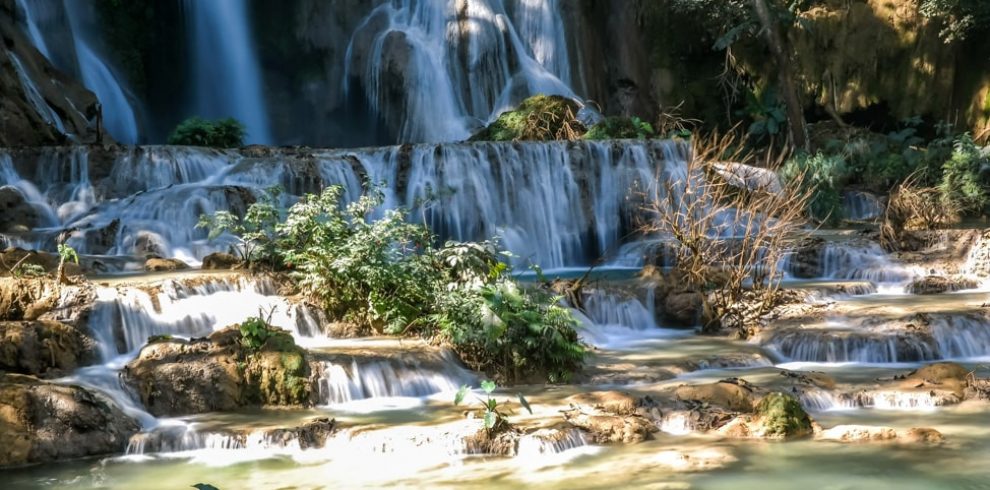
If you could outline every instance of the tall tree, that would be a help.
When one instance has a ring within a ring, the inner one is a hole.
[[[785,48],[776,20],[766,0],[752,0],[753,7],[759,20],[762,32],[775,61],[780,89],[783,93],[792,145],[798,149],[809,151],[809,140],[801,102],[796,87],[789,53]]]

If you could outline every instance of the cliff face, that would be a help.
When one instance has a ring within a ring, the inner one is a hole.
[[[15,10],[12,0],[0,0],[0,97],[0,146],[7,147],[49,145],[63,143],[67,141],[90,142],[96,139],[95,130],[88,121],[94,120],[98,111],[96,97],[77,82],[53,67],[30,42],[15,23]]]

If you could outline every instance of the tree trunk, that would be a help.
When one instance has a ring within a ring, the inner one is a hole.
[[[792,145],[796,148],[805,151],[809,150],[808,136],[803,113],[803,107],[800,102],[794,80],[790,58],[783,46],[783,41],[776,22],[771,12],[766,0],[752,0],[753,5],[760,22],[764,34],[777,66],[778,78],[778,83],[783,93]]]

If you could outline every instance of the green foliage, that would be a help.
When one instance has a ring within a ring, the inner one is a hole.
[[[168,143],[172,145],[181,145],[223,148],[233,148],[243,146],[243,141],[246,133],[243,125],[235,119],[229,118],[213,121],[207,120],[197,117],[191,117],[178,125],[168,138]]]
[[[504,112],[491,124],[470,138],[471,141],[510,141],[531,140],[538,141],[561,140],[573,140],[578,138],[585,132],[585,128],[576,118],[579,108],[577,103],[568,98],[556,95],[545,95],[539,94],[526,99],[514,110]]]
[[[990,25],[990,3],[985,0],[918,0],[919,12],[942,23],[941,37],[947,43],[965,40],[985,31]]]
[[[282,191],[277,185],[266,190],[247,210],[243,218],[228,211],[219,211],[211,215],[201,215],[196,227],[209,230],[208,239],[213,240],[226,233],[232,234],[238,241],[238,245],[234,250],[249,264],[266,261],[273,266],[277,257],[275,245],[276,227],[280,223],[281,215],[278,199]]]
[[[796,398],[786,393],[774,392],[762,398],[755,410],[763,419],[762,423],[766,431],[764,436],[779,437],[799,437],[812,433],[811,419]]]
[[[524,289],[508,276],[509,266],[498,258],[500,253],[493,242],[469,243],[450,242],[439,248],[434,247],[435,238],[424,227],[411,223],[405,209],[388,210],[371,219],[384,198],[378,189],[345,206],[341,202],[343,189],[333,185],[319,195],[308,195],[290,209],[285,222],[278,226],[278,246],[283,262],[293,268],[292,274],[303,291],[318,300],[333,318],[391,333],[414,332],[440,342],[450,343],[465,361],[477,369],[515,380],[523,373],[543,373],[552,380],[561,380],[580,365],[584,352],[574,329],[576,322],[566,309],[557,305],[559,299],[536,289]]]
[[[962,135],[956,140],[951,158],[944,164],[942,178],[938,186],[940,197],[943,203],[950,205],[954,205],[964,213],[970,214],[982,212],[986,206],[988,201],[987,193],[979,175],[981,167],[988,162],[981,150],[974,142],[971,136],[967,133]]]
[[[615,116],[610,116],[592,127],[584,136],[584,139],[591,140],[622,139],[646,139],[654,137],[655,133],[651,124],[636,117],[631,118]]]
[[[41,265],[23,262],[21,262],[14,267],[11,271],[11,274],[16,278],[32,278],[44,276],[46,273],[45,269]]]
[[[259,316],[257,317],[251,317],[241,323],[239,328],[242,338],[242,345],[249,350],[256,351],[260,349],[269,339],[275,335],[269,323],[269,319]]]
[[[819,222],[835,223],[842,219],[842,200],[840,191],[849,175],[846,163],[841,156],[824,154],[820,152],[813,155],[801,154],[787,161],[780,171],[780,177],[785,183],[800,182],[803,190],[810,190],[812,194],[808,204],[808,215]]]
[[[506,414],[500,410],[498,402],[493,395],[497,388],[497,384],[489,379],[481,382],[481,389],[486,393],[486,399],[476,398],[483,411],[483,426],[490,436],[508,426],[508,418]],[[468,385],[463,385],[455,395],[454,404],[456,406],[461,404],[471,389]],[[522,394],[516,394],[521,405],[532,415],[532,410],[530,405],[526,399]]]
[[[748,128],[748,134],[760,142],[768,137],[774,138],[785,130],[787,121],[784,103],[778,97],[775,89],[771,87],[758,92],[754,91],[748,91],[746,100],[747,104],[743,110],[739,111],[738,115],[746,116],[752,120]]]
[[[61,262],[70,262],[78,264],[79,262],[79,256],[77,252],[73,247],[63,244],[58,244],[57,251]]]

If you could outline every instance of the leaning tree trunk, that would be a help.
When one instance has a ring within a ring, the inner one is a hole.
[[[790,57],[784,48],[781,35],[766,0],[752,0],[752,2],[768,44],[777,66],[778,82],[784,95],[788,122],[792,144],[795,148],[808,151],[809,147],[807,130],[803,114],[803,107],[800,102],[794,80]]]

